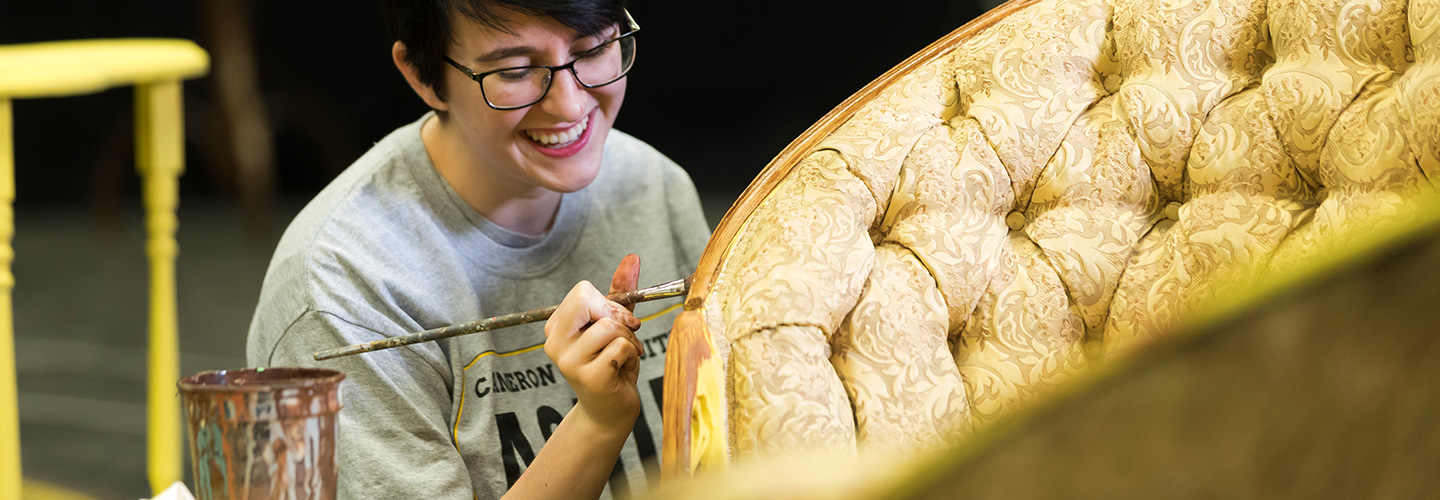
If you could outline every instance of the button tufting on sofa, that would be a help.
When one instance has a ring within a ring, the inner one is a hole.
[[[1172,221],[1178,221],[1180,217],[1181,202],[1171,202],[1166,205],[1164,213],[1166,218]]]
[[[720,225],[702,263],[680,324],[691,325],[718,361],[703,374],[691,365],[685,379],[667,367],[667,395],[723,386],[706,400],[711,412],[675,414],[666,396],[667,439],[683,442],[686,472],[714,457],[784,455],[809,448],[914,450],[956,441],[1067,381],[1077,371],[1127,355],[1179,329],[1193,314],[1245,280],[1271,279],[1375,228],[1413,216],[1416,201],[1440,181],[1440,0],[1019,0],[1008,3],[917,55],[838,108],[778,156]],[[690,449],[691,421],[704,423],[710,449]]]
[[[1013,231],[1020,231],[1024,226],[1027,220],[1025,214],[1017,210],[1016,211],[1012,211],[1006,216],[1005,220],[1007,227]]]

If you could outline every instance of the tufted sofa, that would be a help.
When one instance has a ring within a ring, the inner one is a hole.
[[[723,466],[735,458],[787,455],[798,450],[922,452],[955,444],[1085,371],[1132,356],[1185,325],[1195,312],[1258,283],[1283,279],[1370,231],[1410,222],[1440,179],[1440,0],[1012,0],[909,58],[832,111],[769,164],[717,227],[670,339],[666,373],[663,471],[673,476]]]

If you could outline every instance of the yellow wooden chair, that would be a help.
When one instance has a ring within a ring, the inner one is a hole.
[[[148,401],[148,480],[157,493],[182,477],[180,412],[173,384],[179,377],[174,261],[178,248],[174,236],[177,225],[178,177],[183,169],[183,126],[181,80],[205,75],[210,65],[206,51],[186,40],[130,39],[53,42],[0,46],[0,500],[19,499],[21,492],[20,446],[11,293],[15,282],[10,267],[12,259],[14,177],[11,99],[53,97],[94,93],[118,86],[135,86],[136,155],[146,211],[147,253],[150,263],[150,330]]]

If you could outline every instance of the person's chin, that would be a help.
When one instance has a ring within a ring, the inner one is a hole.
[[[537,154],[526,155],[540,170],[548,173],[547,187],[554,191],[568,193],[583,189],[598,177],[603,159],[603,141],[595,139],[602,139],[605,133],[600,130],[590,138],[594,142],[584,149],[564,157],[559,157]]]
[[[556,171],[552,170],[550,178],[546,180],[545,185],[549,190],[562,193],[572,193],[583,189],[591,184],[598,176],[598,167],[587,169],[567,169],[563,171]]]
[[[593,152],[587,151],[564,159],[544,158],[532,158],[536,164],[537,170],[544,172],[544,186],[553,191],[567,193],[578,191],[586,187],[596,179],[600,172],[602,160],[601,152],[597,149]]]

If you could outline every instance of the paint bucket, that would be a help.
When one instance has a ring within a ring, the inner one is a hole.
[[[345,374],[332,370],[305,368],[272,367],[224,371],[207,371],[181,379],[178,383],[188,421],[187,432],[192,459],[194,490],[197,500],[241,499],[334,499],[336,495],[336,416],[341,406],[339,388]]]

